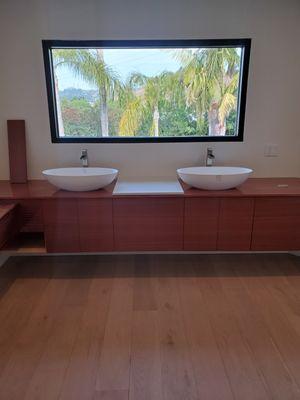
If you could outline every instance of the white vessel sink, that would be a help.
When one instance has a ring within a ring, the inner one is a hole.
[[[247,180],[253,171],[252,169],[239,167],[191,167],[178,169],[177,172],[180,178],[187,184],[192,186],[196,188],[208,190],[224,190],[237,187]]]
[[[43,174],[49,182],[60,189],[71,191],[90,191],[99,189],[104,187],[108,185],[117,177],[118,171],[117,169],[107,168],[92,168],[88,167],[84,168],[83,167],[79,168],[73,167],[75,168],[61,168],[45,170],[44,169]]]

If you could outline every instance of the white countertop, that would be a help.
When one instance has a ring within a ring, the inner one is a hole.
[[[114,195],[136,195],[159,194],[184,194],[184,192],[181,185],[177,179],[155,180],[146,180],[141,181],[135,180],[126,180],[118,179],[113,192]]]

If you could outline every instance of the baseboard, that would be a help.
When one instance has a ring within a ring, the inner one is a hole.
[[[295,251],[291,252],[287,251],[114,251],[112,252],[89,252],[59,253],[32,253],[24,252],[0,254],[0,267],[5,263],[10,256],[18,257],[39,256],[43,257],[62,256],[72,256],[107,255],[111,256],[116,255],[155,255],[155,254],[160,255],[176,254],[177,255],[208,255],[235,254],[239,255],[246,254],[258,254],[289,254],[300,257],[300,251]]]
[[[35,256],[45,257],[60,256],[78,256],[101,255],[107,255],[111,256],[116,255],[153,255],[173,255],[171,254],[180,255],[205,255],[238,254],[242,255],[243,254],[280,254],[293,254],[297,255],[298,252],[280,251],[113,251],[111,252],[84,252],[62,253],[38,253],[21,252],[15,253],[11,251],[10,256],[18,257]]]

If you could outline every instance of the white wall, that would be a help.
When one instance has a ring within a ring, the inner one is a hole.
[[[6,119],[25,119],[27,124],[29,177],[40,178],[42,169],[70,165],[77,165],[80,149],[84,147],[88,148],[91,163],[95,165],[116,166],[126,175],[149,175],[166,176],[174,173],[177,167],[196,164],[203,161],[206,144],[197,143],[169,144],[95,144],[91,145],[51,144],[41,44],[41,39],[131,39],[228,38],[253,37],[245,130],[245,142],[239,143],[213,144],[219,164],[243,165],[253,167],[257,176],[300,176],[300,9],[300,1],[294,0],[105,0],[0,0],[0,179],[8,179],[8,162],[6,132]],[[264,158],[264,147],[266,143],[278,144],[281,155],[277,158]]]

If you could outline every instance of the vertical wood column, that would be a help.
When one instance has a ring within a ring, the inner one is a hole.
[[[9,159],[10,175],[10,183],[27,183],[27,163],[26,148],[25,125],[25,120],[7,120],[8,142]]]

